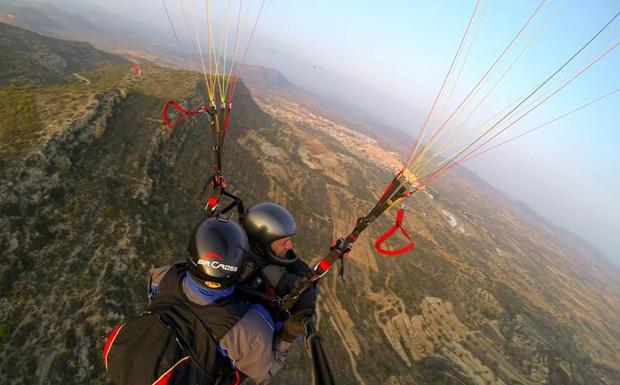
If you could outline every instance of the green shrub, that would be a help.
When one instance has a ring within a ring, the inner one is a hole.
[[[6,343],[10,340],[11,334],[10,328],[8,324],[6,323],[0,323],[0,344],[2,344]]]
[[[60,172],[60,175],[63,177],[68,175],[71,169],[71,162],[67,159],[61,159],[58,163],[58,168]]]
[[[29,86],[9,86],[0,88],[0,98],[3,102],[0,106],[0,141],[3,145],[0,147],[0,151],[9,155],[14,155],[19,153],[28,148],[38,136],[41,126],[36,106],[33,99],[36,88]]]
[[[109,206],[105,206],[103,210],[103,214],[105,218],[110,219],[114,218],[115,212],[114,208],[112,206],[108,205]]]
[[[73,217],[78,218],[81,216],[82,210],[81,204],[80,202],[76,200],[73,204],[71,210],[71,212]]]

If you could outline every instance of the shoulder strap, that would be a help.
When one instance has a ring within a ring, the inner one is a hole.
[[[165,273],[159,285],[159,290],[165,292],[176,292],[178,288],[179,283],[179,279],[187,268],[185,263],[177,263],[172,265],[170,269]]]
[[[196,319],[202,326],[211,341],[217,346],[217,342],[214,337],[212,331],[195,311],[183,301],[178,299],[175,295],[169,296],[173,293],[177,293],[181,290],[180,285],[180,279],[186,269],[185,263],[176,263],[165,274],[160,283],[160,294],[167,294],[165,299],[160,296],[155,300],[143,314],[152,314],[156,315],[158,319],[170,332],[175,338],[179,347],[191,358],[190,361],[211,382],[215,381],[218,376],[217,371],[211,371],[203,365],[202,361],[197,353],[192,349],[191,345],[175,325],[175,323],[169,314],[174,314],[174,306],[182,307],[185,311]]]
[[[156,315],[161,323],[168,329],[175,338],[179,347],[191,358],[190,362],[204,374],[210,382],[220,378],[222,374],[223,365],[222,356],[218,354],[215,357],[215,362],[214,370],[210,370],[202,364],[202,360],[199,355],[193,350],[192,346],[177,327],[174,320],[168,315],[175,313],[174,307],[177,306],[184,310],[185,315],[194,318],[200,326],[201,325],[214,348],[220,345],[211,329],[208,325],[193,308],[183,301],[176,301],[169,303],[156,303],[151,305],[146,313],[151,313]],[[218,305],[225,305],[233,301],[238,300],[238,296],[234,294],[231,297],[227,298]],[[248,304],[244,310],[247,311]]]
[[[179,346],[186,354],[190,356],[190,362],[202,372],[207,377],[209,381],[214,381],[217,377],[217,373],[214,373],[204,366],[198,356],[193,350],[190,345],[180,332],[179,332],[165,312],[156,310],[145,312],[145,314],[151,313],[157,316],[158,320],[173,334]],[[217,344],[209,330],[206,329],[213,342]]]

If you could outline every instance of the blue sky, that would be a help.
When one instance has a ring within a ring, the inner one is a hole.
[[[475,1],[311,1],[267,1],[247,62],[277,69],[295,83],[324,97],[326,101],[344,102],[373,113],[386,123],[416,134],[438,91],[475,5]],[[523,138],[465,164],[512,198],[523,201],[544,216],[584,237],[620,265],[620,155],[620,92],[602,101]],[[480,110],[480,117],[497,110],[553,72],[558,67],[620,10],[618,1],[600,1],[547,0],[541,10],[541,16],[533,25],[534,29],[544,26],[524,55]],[[454,95],[453,108],[487,69],[521,27],[540,1],[481,1],[484,17]],[[595,98],[620,87],[620,48],[618,48],[509,131],[516,134],[553,118]],[[165,29],[169,28],[160,2],[140,0],[127,4],[111,0],[99,5],[113,8],[130,17],[143,17]],[[570,75],[620,38],[620,17],[557,79]],[[248,11],[256,10],[261,2],[245,0]],[[187,8],[204,2],[196,0],[184,0]],[[166,0],[174,15],[177,1]],[[142,5],[140,14],[134,10]],[[519,41],[525,42],[531,34]]]

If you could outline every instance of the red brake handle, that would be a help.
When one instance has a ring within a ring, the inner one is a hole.
[[[404,209],[399,209],[396,215],[396,219],[395,224],[375,241],[375,248],[377,252],[383,255],[390,256],[396,256],[401,255],[415,248],[415,243],[409,235],[407,231],[402,227],[402,222],[404,218]],[[406,246],[396,250],[390,250],[382,248],[381,245],[391,237],[393,236],[395,232],[400,229],[401,232],[409,242]]]

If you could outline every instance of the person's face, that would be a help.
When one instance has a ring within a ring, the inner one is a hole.
[[[291,237],[287,237],[285,238],[279,239],[271,243],[270,247],[275,256],[279,258],[285,258],[287,252],[293,248],[293,243]]]

